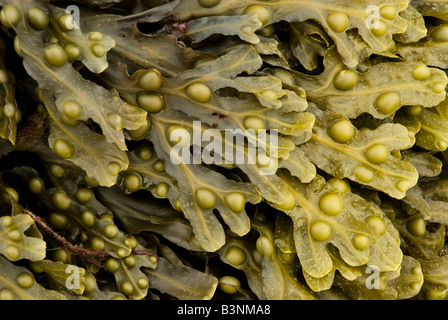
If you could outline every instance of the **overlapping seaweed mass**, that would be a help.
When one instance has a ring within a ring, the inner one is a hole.
[[[448,6],[441,1],[421,0],[181,0],[87,1],[1,0],[0,87],[0,299],[279,299],[448,299],[448,269],[446,237],[448,222],[448,100],[446,95],[448,60]]]

